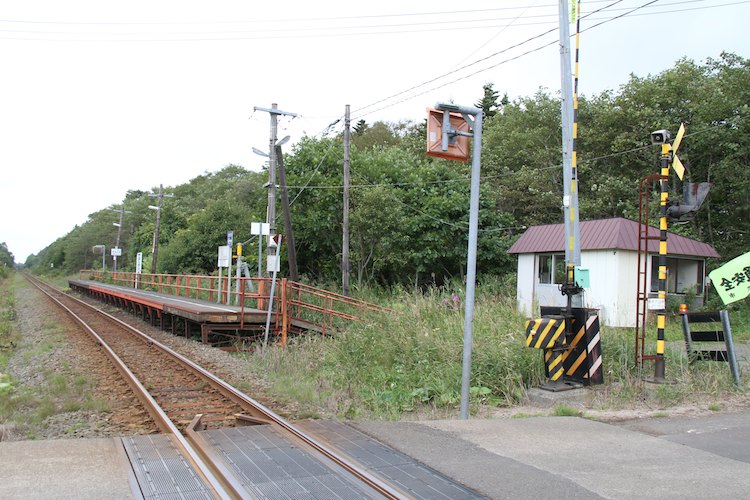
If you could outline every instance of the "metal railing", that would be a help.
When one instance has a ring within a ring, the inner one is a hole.
[[[292,332],[315,331],[325,336],[347,323],[361,318],[366,312],[386,313],[394,311],[377,305],[283,278],[277,279],[273,300],[270,296],[272,278],[232,278],[228,283],[226,277],[199,275],[153,274],[126,272],[102,272],[98,270],[82,270],[79,274],[80,278],[136,289],[153,291],[162,294],[239,307],[240,317],[240,329],[244,328],[245,314],[248,310],[267,311],[268,305],[272,303],[273,320],[268,332],[280,336],[281,345],[286,345],[288,334]]]

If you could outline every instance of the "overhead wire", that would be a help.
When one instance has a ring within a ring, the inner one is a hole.
[[[390,103],[367,112],[361,112],[371,107],[405,94],[473,66],[531,42],[558,30],[557,27],[533,36],[515,44],[456,69],[411,87],[405,90],[356,109],[352,113],[354,118],[360,118],[393,106],[433,91],[469,78],[476,75],[543,49],[559,42],[555,40],[489,66],[452,80]],[[652,0],[647,3],[634,8],[627,12],[601,22],[597,26],[628,15],[660,0]],[[580,18],[584,19],[619,3],[624,0],[617,0]]]
[[[0,39],[14,40],[75,42],[96,41],[125,42],[184,42],[281,39],[323,37],[385,35],[429,32],[434,31],[451,31],[504,28],[509,25],[485,24],[489,21],[496,21],[511,18],[502,18],[488,19],[484,18],[469,20],[432,21],[421,25],[451,22],[452,27],[447,28],[421,29],[407,29],[376,31],[359,31],[363,26],[349,26],[326,28],[308,28],[302,27],[278,29],[186,32],[177,34],[186,36],[179,38],[68,38],[21,37],[7,36]],[[232,24],[268,23],[268,20],[177,22],[85,22],[39,21],[4,19],[0,23],[13,24],[32,24],[70,26],[151,26]],[[660,11],[654,14],[664,14],[750,3],[750,0],[742,0],[715,5]],[[85,33],[0,29],[0,32],[23,34],[68,34],[86,36]],[[157,37],[162,36],[174,36],[174,32],[154,32],[150,33],[119,33],[115,35],[136,35]],[[280,36],[212,36],[223,35],[272,32],[288,33]],[[518,26],[525,26],[537,24],[552,24],[554,20],[539,22],[517,23],[518,15],[511,24]],[[432,13],[396,14],[390,16],[444,15],[452,13],[450,11]],[[668,6],[709,1],[709,0],[683,0],[661,5]],[[392,28],[400,25],[368,25],[366,28]],[[454,26],[459,22],[467,23],[471,22],[484,24],[468,26]],[[470,11],[452,11],[467,13],[492,11],[501,8]],[[519,18],[553,17],[551,15],[526,15]],[[344,30],[350,31],[342,33],[326,32],[325,29]],[[302,31],[317,30],[321,32],[305,36]],[[407,23],[405,27],[420,26],[420,23]],[[389,14],[369,17],[389,17]],[[290,22],[290,20],[280,19],[277,22]],[[311,21],[303,18],[295,21]],[[519,9],[519,6],[504,9]]]
[[[459,66],[489,44],[499,36],[504,33],[507,28],[511,26],[531,8],[533,7],[537,0],[535,0],[532,4],[528,6],[517,16],[509,23],[496,33],[489,39],[484,43],[478,47],[453,66],[452,70],[453,69]]]
[[[354,172],[352,173],[365,180],[365,183],[351,185],[350,188],[397,187],[424,185],[443,184],[457,182],[470,182],[470,177],[464,177],[441,181],[396,182],[392,183],[377,183],[371,182],[362,174]],[[396,196],[395,192],[386,192],[389,196],[403,206],[428,218],[442,224],[461,229],[468,227],[468,221],[464,223],[458,223],[446,220],[432,215],[419,208],[405,202]],[[588,164],[598,161],[654,148],[652,144],[642,146],[592,158],[580,162],[580,164]],[[715,124],[696,131],[685,134],[686,138],[706,133],[717,127],[736,124],[736,121]],[[343,189],[342,185],[315,185],[311,186],[308,182],[297,195],[296,200],[305,189]],[[501,174],[480,177],[484,181],[518,175],[524,172],[518,171],[514,171]],[[478,230],[481,232],[496,232],[517,229],[525,229],[527,226],[510,226],[499,228],[484,228]],[[563,165],[557,164],[549,166],[530,169],[534,172],[540,172],[548,170],[560,170]],[[333,147],[333,143],[318,165],[317,169]],[[286,186],[292,189],[300,188],[300,186]]]

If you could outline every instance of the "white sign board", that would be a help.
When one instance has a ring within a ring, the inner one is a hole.
[[[276,259],[278,258],[274,255],[271,255],[267,256],[267,272],[270,273],[276,272],[280,272],[280,260],[282,259]]]
[[[217,267],[224,268],[229,267],[231,258],[231,247],[228,245],[218,246],[218,256]]]
[[[232,247],[233,243],[233,230],[232,232],[231,230],[227,232],[227,245],[230,247]]]
[[[122,253],[121,248],[117,247],[113,247],[115,248],[111,248],[111,255],[115,257],[118,257],[122,255]]]
[[[140,274],[142,271],[143,258],[143,254],[142,252],[138,252],[136,258],[136,273]]]
[[[251,235],[270,235],[270,225],[267,223],[251,222]]]
[[[647,307],[648,305],[648,310],[662,310],[666,309],[666,306],[665,299],[661,298],[649,298],[648,300]]]

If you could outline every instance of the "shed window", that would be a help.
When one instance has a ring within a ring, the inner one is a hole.
[[[703,290],[704,264],[703,260],[668,258],[667,259],[667,269],[666,292],[673,294],[683,294],[687,292],[691,292],[701,294]],[[657,292],[659,287],[659,278],[658,274],[659,264],[659,256],[652,256],[651,288],[651,292]]]
[[[544,255],[539,255],[539,283],[544,284],[562,284],[565,279],[565,258],[564,254],[548,254]]]

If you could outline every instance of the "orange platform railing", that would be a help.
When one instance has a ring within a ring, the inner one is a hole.
[[[315,331],[325,336],[344,324],[358,319],[367,312],[386,313],[394,311],[380,306],[323,289],[282,278],[277,279],[273,300],[270,296],[272,278],[259,278],[233,277],[228,282],[226,277],[199,275],[153,274],[126,272],[103,272],[96,270],[82,270],[79,274],[82,279],[93,280],[125,287],[154,291],[162,294],[189,298],[197,300],[236,306],[240,309],[240,329],[244,328],[246,310],[267,311],[269,304],[272,304],[273,321],[269,332],[280,336],[281,345],[286,345],[289,332]]]

